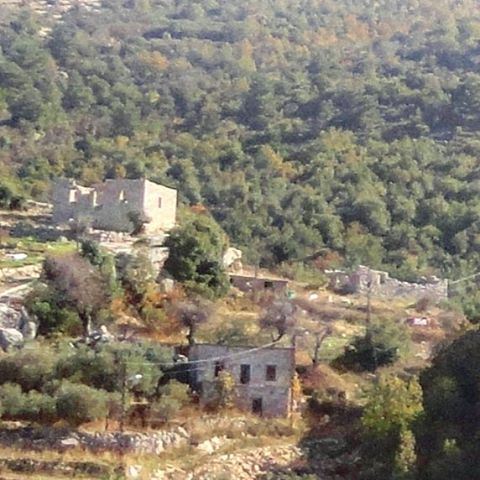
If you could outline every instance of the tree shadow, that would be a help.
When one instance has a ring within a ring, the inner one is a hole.
[[[361,415],[361,408],[343,402],[329,401],[321,403],[311,398],[304,416],[304,420],[307,425],[303,435],[298,444],[302,452],[302,459],[294,462],[286,467],[271,470],[268,474],[259,478],[263,480],[289,480],[305,478],[309,480],[317,478],[322,480],[335,479],[356,480],[360,479],[360,449],[359,422]]]

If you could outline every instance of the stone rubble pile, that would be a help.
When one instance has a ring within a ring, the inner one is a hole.
[[[250,480],[258,478],[267,473],[285,467],[298,460],[302,457],[302,452],[300,448],[292,445],[272,447],[261,447],[236,453],[226,454],[216,456],[191,472],[182,471],[173,467],[162,470],[158,470],[152,475],[152,480],[212,480],[218,478],[231,478],[237,480]]]

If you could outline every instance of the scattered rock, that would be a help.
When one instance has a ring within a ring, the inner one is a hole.
[[[226,437],[214,437],[201,443],[197,446],[197,449],[207,454],[211,454],[218,450],[227,440]]]
[[[68,448],[74,448],[79,446],[80,444],[79,440],[75,438],[71,437],[67,438],[66,438],[60,441],[61,446]]]
[[[126,471],[126,475],[127,479],[135,479],[140,478],[140,475],[142,470],[142,466],[138,465],[132,465],[128,467]]]
[[[21,332],[13,328],[0,328],[0,346],[6,353],[9,349],[13,347],[18,347],[24,344],[24,338]]]
[[[18,310],[13,308],[6,304],[0,304],[0,328],[16,328],[19,323],[21,318],[21,314]]]

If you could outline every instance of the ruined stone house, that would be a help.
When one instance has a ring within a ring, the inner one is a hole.
[[[231,374],[235,380],[235,390],[234,395],[236,407],[266,417],[276,417],[287,416],[291,413],[292,405],[292,394],[291,387],[295,368],[294,347],[284,348],[278,348],[272,347],[257,349],[250,347],[233,347],[224,345],[198,344],[189,347],[188,358],[190,362],[201,362],[195,364],[195,368],[190,367],[190,382],[194,390],[199,392],[201,402],[206,403],[214,394],[217,380],[220,373],[224,370]]]
[[[360,264],[354,272],[336,271],[326,272],[329,278],[329,285],[331,289],[347,291],[351,293],[365,294],[370,290],[371,294],[376,296],[389,298],[400,297],[415,299],[428,298],[437,301],[447,300],[449,287],[448,280],[438,278],[434,276],[421,278],[419,282],[409,282],[403,281],[390,277],[388,272],[375,270]]]
[[[131,219],[132,212],[146,219],[145,228],[146,234],[153,234],[169,230],[175,226],[177,201],[177,193],[175,189],[160,185],[145,179],[108,179],[103,183],[88,187],[81,186],[71,179],[61,179],[55,183],[53,191],[53,222],[57,224],[65,224],[82,218],[90,222],[92,227],[101,230],[127,232],[132,230],[133,226]]]
[[[236,288],[245,293],[252,292],[260,293],[261,292],[270,292],[278,294],[282,294],[286,293],[288,286],[288,279],[277,277],[267,273],[251,271],[244,269],[240,271],[228,272],[231,285]]]

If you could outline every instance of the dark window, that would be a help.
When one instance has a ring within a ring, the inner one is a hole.
[[[158,199],[158,207],[161,208],[162,206],[162,199],[160,196]]]
[[[266,380],[269,381],[276,381],[276,366],[274,365],[267,365],[266,368]]]
[[[219,361],[216,361],[215,363],[214,372],[214,376],[217,377],[218,377],[219,373],[224,370],[224,363]]]
[[[264,288],[273,288],[274,286],[273,282],[271,281],[265,281],[264,284]]]
[[[252,412],[255,414],[262,415],[263,411],[262,398],[254,398],[252,401]]]
[[[240,377],[240,382],[243,384],[248,384],[250,381],[250,365],[246,364],[242,364],[241,366]]]

